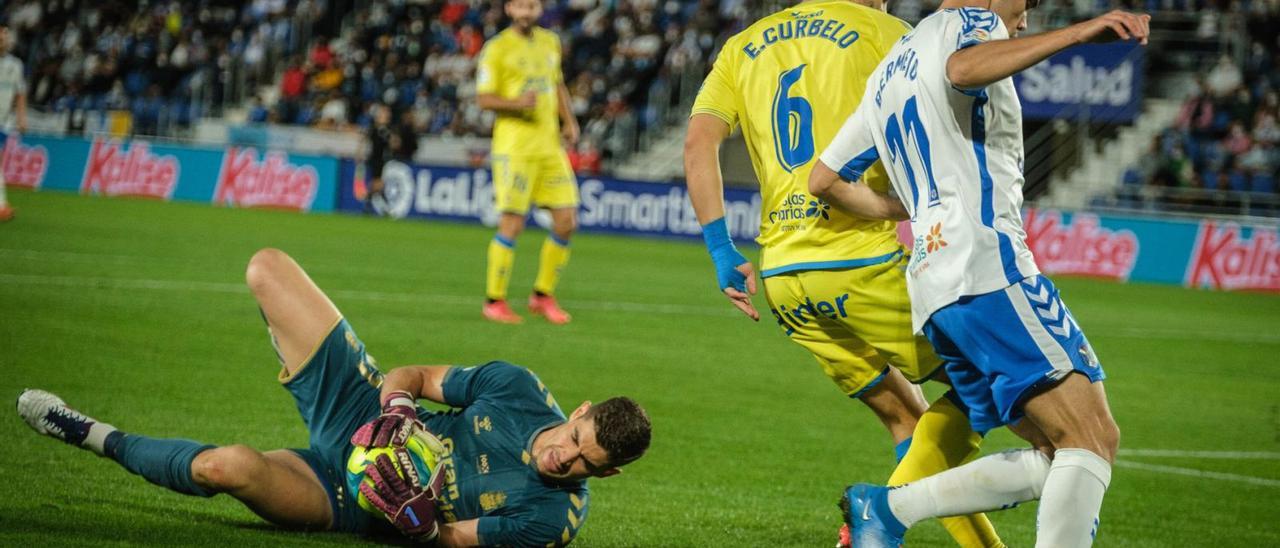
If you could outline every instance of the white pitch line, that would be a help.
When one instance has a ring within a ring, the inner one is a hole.
[[[196,291],[224,293],[245,293],[248,289],[241,283],[93,277],[0,274],[0,282],[22,285],[45,285],[73,287],[153,290]],[[581,309],[642,314],[687,315],[719,317],[737,316],[741,313],[728,306],[706,306],[594,300],[565,300],[564,304]],[[1093,332],[1112,336],[1139,338],[1162,338],[1186,340],[1190,337],[1202,340],[1280,344],[1280,334],[1199,331],[1193,332],[1173,329],[1107,328],[1100,327]],[[347,299],[396,302],[407,301],[441,305],[472,306],[478,301],[474,296],[420,292],[381,292],[337,289],[328,291],[331,296]],[[0,249],[0,254],[11,250]],[[104,255],[104,257],[127,257]],[[75,254],[89,256],[93,254]]]
[[[127,289],[188,291],[226,293],[248,293],[247,287],[240,283],[147,279],[0,274],[0,283],[19,285],[72,287],[95,289]],[[727,302],[725,308],[700,306],[588,300],[565,300],[565,304],[571,308],[641,314],[694,315],[721,317],[739,315],[737,311],[729,308]],[[345,299],[387,302],[412,302],[454,306],[476,306],[481,302],[478,297],[471,295],[457,295],[420,292],[385,292],[337,289],[326,292],[339,300]]]
[[[1224,481],[1231,481],[1269,487],[1280,487],[1280,480],[1278,480],[1218,472],[1207,471],[1188,468],[1150,464],[1121,460],[1116,460],[1115,465],[1119,467],[1177,475]]]
[[[1216,459],[1231,460],[1280,460],[1280,452],[1250,451],[1219,451],[1185,450],[1141,449],[1122,449],[1118,450],[1120,456],[1134,457]]]

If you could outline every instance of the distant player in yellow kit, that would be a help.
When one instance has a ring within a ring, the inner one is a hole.
[[[579,202],[577,184],[561,141],[571,147],[578,139],[579,127],[569,105],[569,95],[561,71],[561,47],[558,35],[535,25],[542,13],[541,0],[505,0],[505,11],[512,21],[511,26],[490,40],[481,52],[477,74],[477,99],[479,107],[496,112],[491,151],[496,207],[500,213],[497,233],[489,245],[484,318],[501,323],[519,323],[523,320],[507,304],[507,292],[514,259],[514,242],[523,229],[532,204],[550,211],[553,223],[551,233],[542,246],[538,272],[528,310],[556,324],[568,323],[571,318],[558,304],[553,294],[570,255],[569,242],[576,225],[576,213]]]
[[[980,439],[952,398],[943,397],[928,408],[919,389],[909,383],[929,380],[942,366],[926,338],[914,336],[906,284],[904,250],[897,240],[895,222],[855,218],[808,193],[808,178],[817,153],[833,140],[843,121],[857,108],[868,78],[895,42],[911,29],[905,22],[884,13],[881,0],[811,0],[765,17],[725,43],[692,108],[685,148],[685,167],[690,196],[716,269],[719,287],[736,307],[756,321],[760,317],[749,297],[756,292],[755,267],[734,248],[724,221],[723,186],[718,157],[720,143],[740,124],[762,192],[760,273],[773,317],[784,333],[811,352],[842,392],[867,404],[894,437],[900,464],[888,483],[896,486],[958,465],[976,455]],[[981,514],[942,520],[954,539],[963,546],[1003,546],[988,520]],[[878,162],[850,192],[886,192],[889,180]]]

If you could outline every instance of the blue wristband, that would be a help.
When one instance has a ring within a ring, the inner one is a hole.
[[[746,288],[745,284],[746,278],[736,267],[749,262],[735,247],[728,232],[725,219],[722,217],[703,225],[703,232],[704,242],[713,261],[717,276],[718,288],[722,290],[729,287],[745,292]]]

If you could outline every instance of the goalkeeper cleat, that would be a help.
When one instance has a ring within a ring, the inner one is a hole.
[[[57,396],[47,391],[32,389],[26,389],[17,399],[17,410],[27,424],[38,432],[55,438],[76,446],[82,445],[96,421],[67,406],[65,402]]]
[[[851,545],[860,548],[899,548],[902,544],[906,529],[893,514],[888,505],[888,496],[889,488],[867,484],[856,484],[847,488],[839,504],[846,523],[849,527]]]

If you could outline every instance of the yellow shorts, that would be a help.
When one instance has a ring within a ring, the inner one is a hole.
[[[564,152],[554,155],[529,156],[495,155],[491,158],[495,193],[495,207],[500,213],[526,214],[533,204],[546,209],[577,207],[579,202],[576,178]]]
[[[890,366],[897,368],[910,382],[923,382],[942,365],[927,338],[912,334],[911,310],[904,269],[908,259],[904,254],[883,263],[845,270],[793,272],[764,278],[765,293],[775,319],[786,335],[812,353],[827,374],[845,394],[855,397],[875,385]]]

